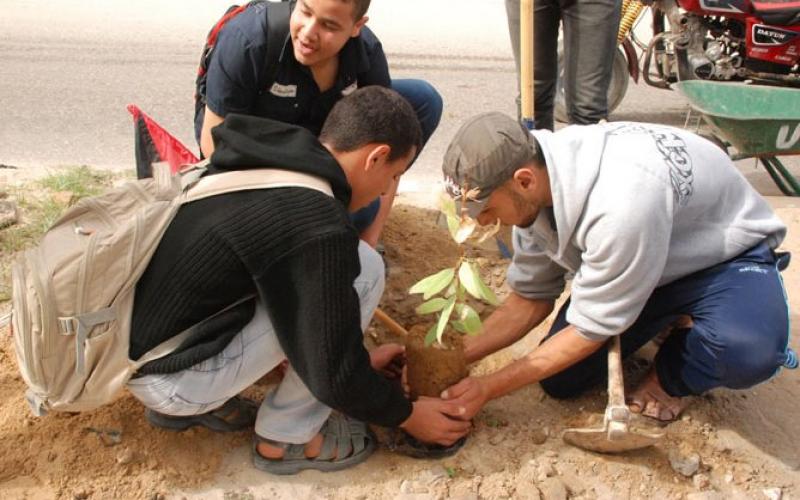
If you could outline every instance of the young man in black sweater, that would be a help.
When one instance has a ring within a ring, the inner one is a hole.
[[[150,264],[137,285],[132,324],[130,355],[134,360],[158,344],[252,293],[257,298],[236,306],[206,322],[175,353],[145,365],[127,387],[148,408],[147,417],[152,424],[176,430],[199,424],[217,430],[242,430],[255,422],[254,464],[262,470],[283,475],[305,469],[338,470],[363,461],[375,448],[375,437],[362,421],[389,427],[400,427],[421,440],[450,446],[470,430],[468,423],[452,419],[464,410],[436,398],[408,402],[399,386],[380,374],[403,349],[392,344],[368,353],[363,346],[363,331],[379,301],[384,286],[383,263],[376,252],[361,241],[347,216],[381,194],[404,173],[420,145],[420,127],[412,108],[398,93],[381,87],[365,87],[338,102],[327,118],[319,139],[301,127],[246,115],[230,115],[213,132],[215,151],[211,159],[211,173],[269,166],[314,175],[329,183],[334,197],[302,186],[244,191],[215,196],[184,205],[168,228]],[[288,358],[291,367],[278,388],[266,398],[258,409],[236,395],[283,361]]]

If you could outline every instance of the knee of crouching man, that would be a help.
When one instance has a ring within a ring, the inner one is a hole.
[[[785,359],[785,350],[762,340],[763,341],[743,342],[727,346],[724,352],[724,365],[721,369],[728,379],[724,385],[731,389],[744,389],[752,387],[769,379],[777,374]]]
[[[368,287],[372,289],[378,288],[383,291],[385,280],[385,268],[383,259],[378,252],[364,241],[360,241],[358,249],[361,271],[357,281],[368,282],[371,286]]]

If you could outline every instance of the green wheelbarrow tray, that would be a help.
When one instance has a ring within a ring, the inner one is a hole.
[[[738,152],[734,159],[759,157],[773,179],[784,194],[800,196],[800,184],[775,156],[782,155],[800,155],[800,89],[749,84],[737,82],[722,82],[698,80],[687,80],[671,85],[688,99],[692,108],[702,114],[716,136],[735,147]]]

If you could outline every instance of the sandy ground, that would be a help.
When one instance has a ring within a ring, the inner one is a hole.
[[[11,337],[3,333],[0,344],[0,498],[144,498],[202,498],[231,500],[320,498],[421,500],[447,498],[473,499],[654,498],[687,499],[800,498],[800,442],[797,419],[800,378],[797,371],[785,371],[767,383],[747,391],[719,390],[695,400],[682,419],[667,427],[667,437],[654,448],[618,456],[605,456],[582,451],[564,444],[559,435],[572,418],[605,408],[605,396],[602,387],[575,401],[556,401],[546,397],[537,385],[490,403],[475,419],[474,431],[463,449],[453,457],[437,461],[411,459],[381,448],[366,463],[339,473],[306,472],[292,477],[273,477],[255,470],[250,463],[250,434],[219,435],[199,428],[176,434],[151,428],[143,418],[143,408],[129,395],[97,411],[76,415],[31,416],[23,399],[24,385],[18,375]],[[407,297],[408,286],[419,278],[452,263],[456,250],[443,229],[436,226],[437,213],[419,206],[401,205],[394,210],[385,238],[390,270],[382,307],[403,324],[412,323],[416,299]],[[518,343],[472,367],[473,373],[486,373],[525,353],[537,343],[547,323]],[[785,249],[800,250],[800,203],[784,197],[769,199],[790,229]],[[502,294],[506,266],[492,250],[484,250],[487,279]],[[798,310],[800,266],[794,265],[784,275],[793,309]],[[643,373],[644,360],[627,363],[628,386]],[[374,324],[367,333],[368,340],[387,339],[387,334]],[[793,313],[793,347],[799,350],[797,313]],[[248,392],[258,398],[269,388],[268,380]]]

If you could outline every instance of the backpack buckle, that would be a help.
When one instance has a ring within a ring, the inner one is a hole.
[[[61,335],[66,336],[70,336],[76,334],[78,329],[77,318],[73,316],[74,317],[58,317],[57,319],[59,327],[59,331]]]

